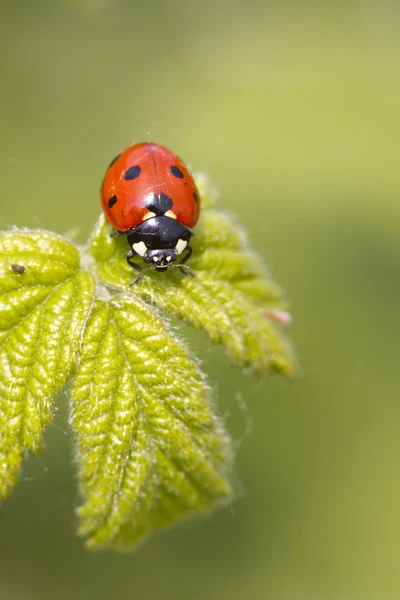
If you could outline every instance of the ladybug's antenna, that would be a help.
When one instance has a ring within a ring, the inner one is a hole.
[[[190,266],[183,263],[178,263],[180,264],[172,264],[168,267],[168,271],[169,270],[173,268],[179,268],[181,272],[185,274],[185,275],[189,275],[190,274],[193,278],[194,276],[194,275]]]
[[[186,275],[190,275],[194,278],[194,275],[190,266],[182,263],[180,264],[172,264],[168,266],[167,270],[169,270],[173,268],[179,268],[181,272],[185,274]],[[140,270],[138,275],[136,279],[131,283],[128,285],[132,286],[138,283],[142,278],[144,273],[149,270],[157,270],[157,265],[151,265],[148,267],[144,268]]]
[[[132,286],[136,284],[142,279],[144,272],[150,269],[154,269],[155,267],[156,266],[152,265],[151,266],[144,268],[141,269],[136,279],[128,285]]]

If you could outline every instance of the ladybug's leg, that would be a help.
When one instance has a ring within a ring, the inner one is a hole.
[[[186,248],[187,253],[184,258],[180,261],[180,264],[183,264],[188,260],[192,253],[192,249],[191,246],[188,245]]]
[[[193,277],[194,277],[194,275],[190,267],[189,266],[184,264],[188,260],[192,253],[192,249],[189,245],[186,248],[187,253],[184,258],[180,261],[179,268],[182,273],[186,275],[190,275],[189,274]],[[180,265],[184,265],[183,267]]]
[[[126,259],[129,265],[140,272],[137,277],[130,285],[133,285],[139,282],[143,275],[143,271],[144,269],[139,265],[135,263],[132,259],[135,255],[136,254],[134,250],[130,249],[127,254]]]

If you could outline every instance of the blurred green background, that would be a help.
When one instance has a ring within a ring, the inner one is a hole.
[[[0,10],[1,77],[0,82],[0,228],[19,226],[50,228],[63,234],[74,229],[81,242],[87,237],[99,213],[98,189],[105,167],[116,152],[135,141],[152,140],[174,148],[194,169],[208,172],[221,191],[221,207],[235,214],[249,231],[251,243],[264,257],[291,299],[295,317],[291,332],[304,373],[294,386],[276,377],[256,380],[230,367],[221,349],[211,348],[202,335],[191,335],[192,348],[201,356],[238,447],[237,476],[243,491],[231,508],[156,535],[133,554],[88,553],[74,536],[76,496],[72,448],[63,396],[55,423],[48,430],[44,455],[27,461],[22,483],[0,510],[0,600],[207,599],[339,600],[398,599],[400,595],[400,388],[398,379],[400,280],[400,139],[399,2],[359,0],[330,2],[249,0],[245,2],[200,0],[106,1],[3,0]]]

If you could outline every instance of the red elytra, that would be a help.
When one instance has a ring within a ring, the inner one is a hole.
[[[101,199],[104,212],[109,222],[120,232],[126,232],[136,227],[145,220],[160,214],[173,218],[187,227],[192,228],[198,221],[200,209],[200,200],[198,191],[189,170],[180,158],[170,150],[158,144],[145,142],[133,145],[121,152],[112,162],[107,170],[101,186]],[[152,213],[151,199],[155,196],[162,199],[167,198],[173,202],[171,208],[164,212]]]

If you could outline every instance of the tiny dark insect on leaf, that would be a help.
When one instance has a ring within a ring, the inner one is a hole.
[[[13,264],[15,263],[11,264],[11,268],[13,271],[13,272],[21,274],[25,272],[25,268],[24,266],[19,264]]]

